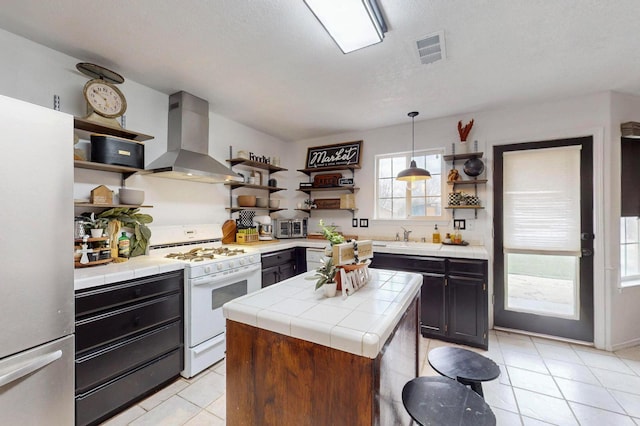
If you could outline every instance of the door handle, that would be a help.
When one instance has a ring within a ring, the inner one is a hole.
[[[581,233],[581,240],[585,241],[592,240],[595,238],[594,234],[586,232],[582,232],[584,233]]]
[[[592,249],[583,249],[585,248],[581,249],[581,253],[583,257],[593,256],[592,255],[594,254]]]
[[[15,370],[1,376],[0,377],[0,387],[2,387],[42,368],[62,357],[62,350],[58,350],[51,353],[40,356],[34,359],[30,362],[20,367]]]

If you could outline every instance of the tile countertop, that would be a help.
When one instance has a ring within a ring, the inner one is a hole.
[[[184,263],[169,259],[145,256],[139,256],[122,263],[113,263],[98,266],[82,268],[78,268],[74,270],[74,290],[81,290],[106,284],[154,275],[156,274],[180,270],[184,268]]]
[[[373,246],[374,252],[413,255],[479,259],[489,260],[487,249],[483,246],[456,246],[428,243],[393,241],[378,241],[374,240]],[[284,249],[297,247],[318,248],[324,248],[327,244],[327,240],[311,239],[288,239],[274,240],[274,242],[261,242],[247,246],[258,250],[262,253],[267,253]],[[229,244],[231,246],[240,248],[244,247],[243,245]]]
[[[313,276],[313,271],[296,276],[253,293],[233,300],[223,305],[224,316],[228,319],[369,358],[376,358],[405,312],[420,290],[422,279],[420,274],[385,270],[371,269],[371,281],[352,295],[345,298],[340,295],[326,299],[322,294],[322,289],[314,292],[315,280],[308,280],[304,278]]]
[[[183,263],[169,259],[145,256],[139,256],[122,263],[113,263],[92,267],[74,269],[74,290],[81,290],[101,285],[183,269]],[[374,241],[374,252],[414,255],[480,259],[488,259],[488,254],[484,246],[449,246],[429,243],[386,241]],[[326,240],[308,239],[284,239],[271,242],[263,242],[246,246],[257,250],[261,253],[267,253],[290,248],[299,247],[316,248],[323,249],[327,244]],[[243,248],[245,245],[230,244],[224,246]]]

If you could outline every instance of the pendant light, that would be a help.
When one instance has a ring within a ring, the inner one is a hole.
[[[422,180],[426,180],[431,178],[429,171],[417,167],[415,160],[413,160],[414,153],[415,137],[415,125],[414,123],[415,117],[420,113],[416,112],[411,112],[407,115],[412,118],[412,159],[409,168],[401,171],[397,174],[396,180],[407,182],[409,184],[416,181]]]

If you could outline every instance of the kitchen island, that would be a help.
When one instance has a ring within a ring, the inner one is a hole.
[[[227,322],[226,376],[227,380],[227,425],[264,424],[278,425],[335,424],[364,425],[409,424],[410,419],[401,403],[401,390],[405,383],[418,375],[419,297],[422,276],[414,273],[371,269],[371,282],[351,296],[326,298],[314,290],[314,281],[307,280],[314,272],[305,273],[225,304],[223,309]]]

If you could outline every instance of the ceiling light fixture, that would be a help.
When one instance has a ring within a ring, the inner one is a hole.
[[[380,42],[383,40],[387,27],[376,0],[303,0],[339,47],[345,54]]]
[[[422,180],[426,180],[431,178],[430,172],[424,169],[417,167],[416,162],[413,158],[414,156],[415,134],[415,128],[414,121],[415,117],[420,113],[417,112],[411,112],[407,115],[412,118],[412,155],[410,165],[408,169],[403,170],[397,175],[396,180],[407,182],[409,184],[416,181]]]

